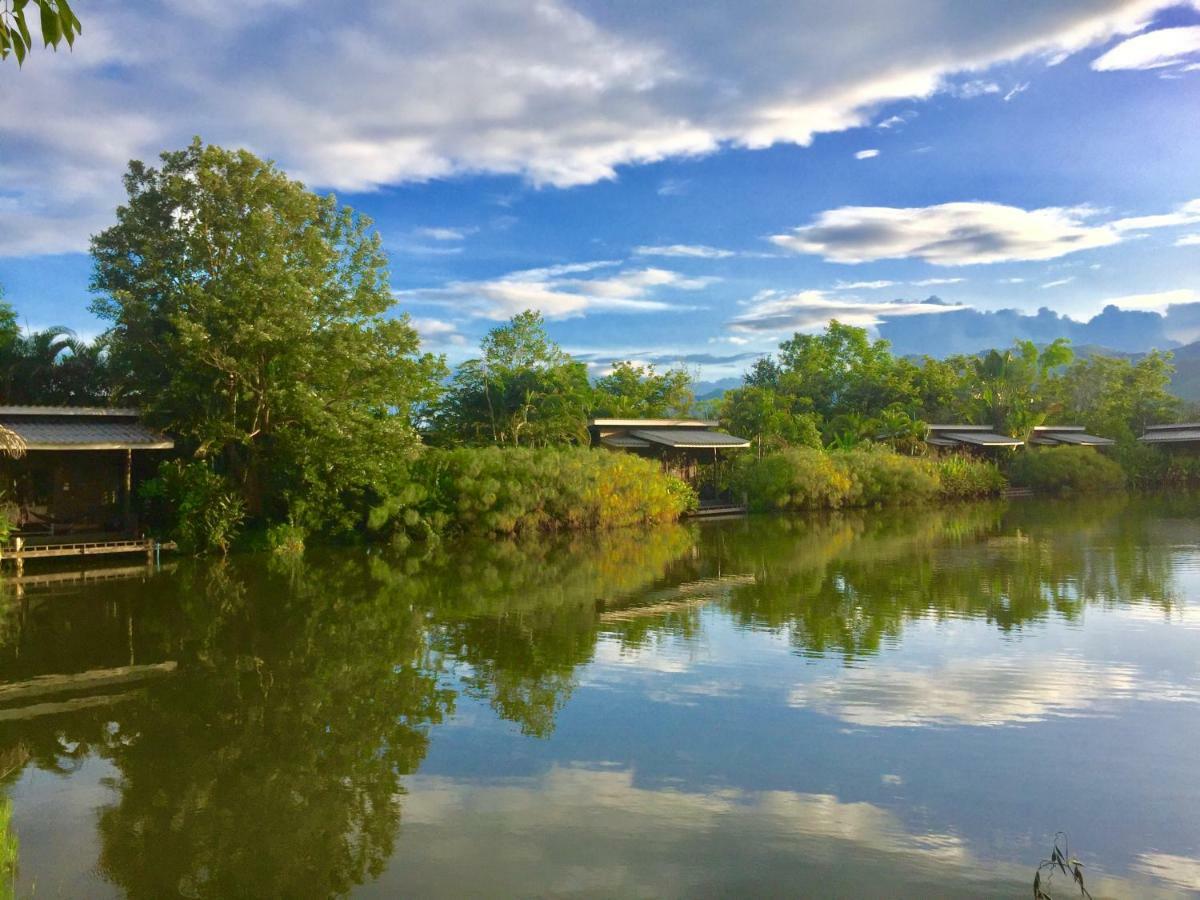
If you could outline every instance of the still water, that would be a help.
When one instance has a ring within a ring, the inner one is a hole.
[[[39,897],[612,896],[1028,896],[1035,868],[1065,831],[1096,896],[1188,896],[1200,886],[1200,500],[1176,498],[994,505],[811,518],[756,518],[565,540],[480,544],[400,557],[357,549],[311,552],[299,563],[254,556],[109,572],[108,580],[66,581],[28,570],[25,585],[8,584],[0,630],[0,766],[19,848],[18,895]]]

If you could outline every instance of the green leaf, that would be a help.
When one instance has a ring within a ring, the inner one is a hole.
[[[40,17],[42,34],[46,46],[57,45],[61,37],[60,23],[56,11],[46,3],[40,3]]]
[[[32,47],[32,39],[27,24],[26,16],[20,12],[16,12],[14,18],[23,40],[26,47]]]
[[[22,65],[26,55],[27,47],[20,34],[12,33],[11,39],[12,46],[18,61],[18,65]]]

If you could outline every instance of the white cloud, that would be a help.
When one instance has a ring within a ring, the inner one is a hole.
[[[1193,857],[1155,852],[1142,852],[1133,868],[1138,871],[1151,876],[1181,891],[1200,893],[1200,857]]]
[[[457,325],[451,322],[435,318],[421,317],[413,317],[411,323],[418,333],[420,337],[424,348],[440,348],[450,346],[460,347],[469,344],[468,339],[459,332]]]
[[[961,84],[955,85],[950,88],[951,93],[964,99],[973,99],[977,97],[1002,93],[1000,86],[994,82],[982,80],[972,80]]]
[[[901,127],[916,117],[917,113],[914,111],[907,111],[903,113],[892,115],[879,122],[876,127],[885,130]]]
[[[1075,275],[1053,280],[1042,284],[1041,287],[1044,289],[1062,286],[1070,283],[1076,280]]]
[[[1090,207],[1026,209],[996,203],[968,201],[913,208],[873,207],[844,207],[822,212],[809,224],[770,238],[775,244],[798,253],[817,254],[832,262],[857,263],[896,258],[918,258],[935,265],[951,266],[1021,260],[1048,260],[1083,250],[1118,244],[1132,230],[1174,226],[1200,221],[1200,201],[1191,201],[1166,214],[1144,216],[1092,223],[1098,212]]]
[[[535,309],[551,320],[576,317],[595,311],[628,312],[684,311],[695,308],[671,303],[658,298],[658,290],[695,291],[712,284],[712,278],[689,278],[673,271],[656,268],[626,269],[600,277],[578,277],[618,265],[610,260],[554,266],[513,272],[490,280],[451,282],[439,288],[398,291],[395,296],[406,301],[445,306],[472,317],[503,320],[527,309]]]
[[[1017,96],[1027,90],[1030,86],[1030,82],[1025,82],[1014,85],[1003,97],[1004,102],[1009,102]]]
[[[689,179],[670,178],[665,178],[659,185],[655,192],[660,196],[681,196],[689,191],[690,183]]]
[[[866,149],[858,151],[854,154],[855,159],[860,160],[865,160],[878,157],[881,152],[877,149],[871,148],[873,149]]]
[[[833,318],[843,323],[863,327],[873,327],[885,318],[902,316],[947,313],[965,309],[965,306],[925,302],[897,301],[872,302],[858,300],[852,297],[834,296],[820,290],[806,290],[789,294],[778,291],[762,291],[747,303],[748,311],[726,323],[731,330],[743,332],[773,332],[812,331],[824,328]]]
[[[790,705],[813,709],[854,725],[880,727],[906,727],[938,725],[1000,726],[1040,721],[1052,717],[1070,717],[1094,713],[1101,704],[1134,695],[1139,689],[1139,671],[1130,666],[1100,665],[1069,656],[1035,660],[1016,660],[1007,657],[951,660],[935,668],[905,670],[857,669],[796,686],[790,694]]]
[[[475,227],[466,228],[458,227],[422,227],[415,229],[415,234],[421,237],[438,241],[462,241],[468,236],[478,231]]]
[[[874,281],[860,281],[854,282],[838,281],[834,286],[834,290],[860,290],[864,289],[869,290],[880,289],[895,286],[897,282],[889,280],[876,280]]]
[[[1178,247],[1193,246],[1200,246],[1200,233],[1195,233],[1191,234],[1185,235],[1175,241],[1174,246]]]
[[[128,158],[154,159],[160,150],[184,146],[192,135],[265,154],[314,187],[354,191],[473,172],[517,175],[536,185],[570,186],[616,177],[617,167],[707,153],[723,146],[761,148],[780,143],[809,144],[815,135],[867,125],[886,102],[929,97],[963,75],[1027,55],[1059,56],[1142,29],[1169,0],[1061,0],[1002,16],[962,16],[952,3],[936,6],[920,17],[891,0],[865,0],[855,16],[815,16],[809,3],[754,10],[730,3],[722,13],[710,4],[683,6],[667,18],[651,5],[626,4],[592,17],[561,0],[457,0],[436,4],[367,0],[348,6],[308,0],[255,3],[231,17],[213,0],[157,6],[152,14],[122,0],[93,0],[77,47],[24,68],[0,118],[0,196],[11,199],[19,213],[0,216],[0,254],[20,255],[85,249],[88,235],[110,220],[122,194],[120,178]],[[70,109],[71,116],[46,115],[47,109]]]
[[[1129,310],[1146,310],[1163,311],[1172,304],[1179,304],[1200,302],[1200,291],[1184,288],[1156,292],[1121,296],[1106,299],[1101,303],[1101,307],[1110,305]]]
[[[635,255],[642,256],[677,257],[714,259],[731,257],[736,255],[734,251],[703,245],[672,244],[656,246],[644,245],[634,248]]]
[[[910,282],[915,286],[922,286],[920,287],[954,284],[962,283],[967,280],[962,277],[935,277]]]
[[[1193,56],[1200,54],[1200,25],[1159,29],[1132,37],[1121,42],[1093,61],[1091,67],[1096,71],[1143,70],[1186,65]]]

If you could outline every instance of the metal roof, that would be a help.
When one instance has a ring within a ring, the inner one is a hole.
[[[1155,443],[1188,442],[1200,442],[1200,423],[1187,426],[1164,426],[1148,427],[1143,435],[1138,439],[1142,442]]]
[[[978,432],[987,432],[991,431],[992,426],[986,425],[952,424],[931,424],[926,426],[929,432],[944,432],[948,431],[961,432],[975,431]]]
[[[1025,442],[1018,439],[984,430],[973,430],[969,431],[941,432],[937,437],[952,440],[958,443],[980,446],[1007,446],[1011,447],[1020,446]]]
[[[637,429],[630,432],[633,436],[653,443],[675,448],[715,449],[720,448],[728,449],[749,447],[751,443],[747,439],[719,432],[689,428],[662,428],[658,429]]]
[[[172,449],[174,445],[172,440],[137,422],[113,421],[28,421],[10,413],[0,412],[0,426],[20,438],[27,451],[72,450]]]
[[[1110,446],[1115,444],[1115,440],[1085,433],[1081,425],[1063,428],[1041,427],[1034,429],[1034,434],[1031,439],[1031,443],[1048,445],[1065,444],[1084,446]]]
[[[680,418],[642,419],[596,418],[589,421],[589,427],[640,428],[713,428],[719,425],[718,421]]]
[[[119,408],[76,406],[23,405],[0,405],[0,417],[19,416],[36,416],[41,417],[50,416],[138,418],[139,413],[137,409],[131,408]]]
[[[621,449],[644,449],[651,446],[650,442],[632,436],[627,434],[613,434],[601,438],[601,444],[608,446]]]

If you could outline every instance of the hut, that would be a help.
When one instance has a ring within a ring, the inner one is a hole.
[[[1090,434],[1085,431],[1083,426],[1039,426],[1034,428],[1029,443],[1034,445],[1045,446],[1055,446],[1064,445],[1075,446],[1104,447],[1113,446],[1116,442],[1111,439]]]
[[[948,424],[946,425],[927,425],[926,444],[941,450],[966,451],[978,453],[984,453],[1001,448],[1016,448],[1024,445],[1025,441],[995,432],[991,426],[979,425]]]
[[[132,495],[137,482],[151,473],[158,451],[171,450],[172,440],[142,424],[136,409],[121,408],[38,406],[0,406],[0,441],[8,456],[0,462],[0,500],[21,535],[61,535],[85,533],[131,533],[137,528],[132,511]]]
[[[1148,444],[1193,451],[1200,448],[1200,423],[1181,423],[1175,424],[1146,426],[1143,435],[1138,438],[1139,442]]]
[[[708,420],[688,419],[597,419],[588,422],[593,446],[639,455],[660,460],[665,470],[682,478],[697,489],[703,501],[718,501],[716,472],[728,451],[749,448],[750,440],[717,431],[718,422]]]

